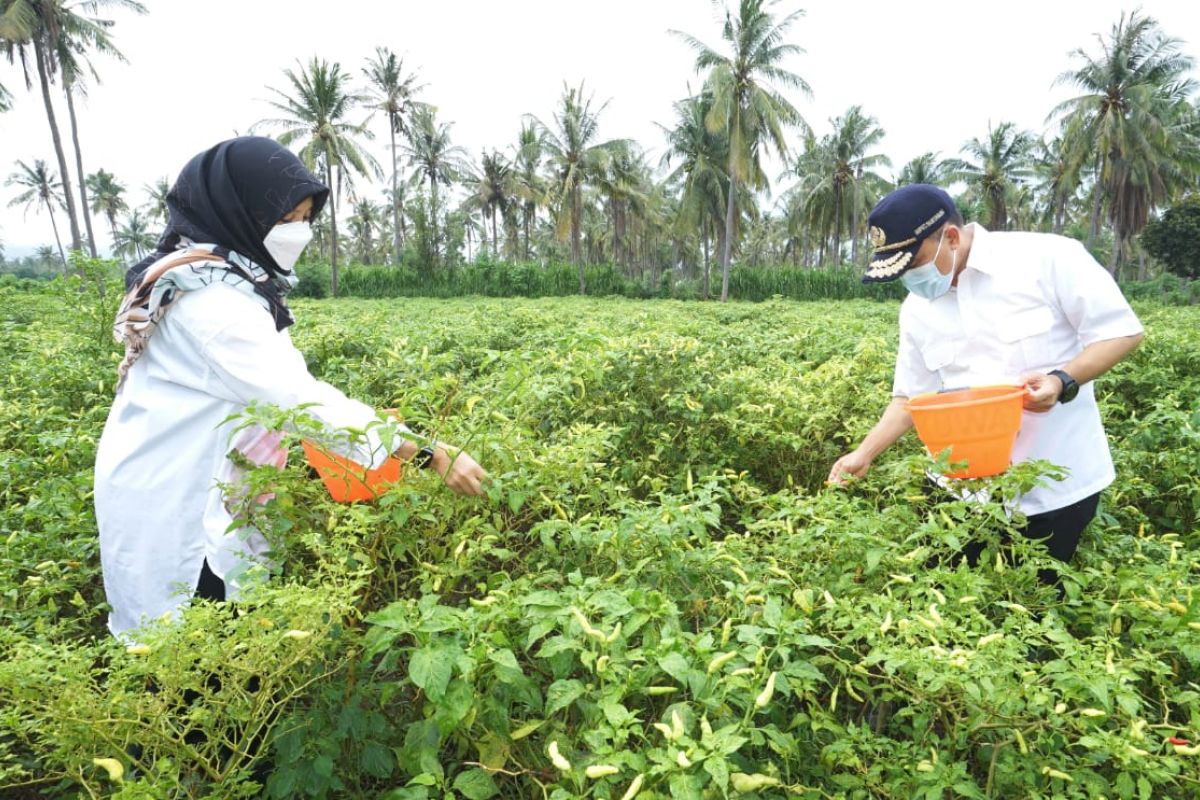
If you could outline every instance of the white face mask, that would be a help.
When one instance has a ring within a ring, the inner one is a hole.
[[[286,272],[291,272],[297,260],[313,237],[313,233],[310,223],[303,221],[276,224],[263,240],[264,247],[280,268]]]
[[[950,271],[944,275],[937,267],[936,262],[945,234],[943,229],[937,249],[932,260],[922,265],[913,268],[901,275],[901,281],[908,291],[927,300],[934,300],[946,294],[950,288],[956,271],[956,262],[957,250],[952,250],[952,266]]]

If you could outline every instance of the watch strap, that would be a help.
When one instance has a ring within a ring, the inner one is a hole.
[[[1068,373],[1063,370],[1059,369],[1051,371],[1047,374],[1057,377],[1060,381],[1062,385],[1062,389],[1059,394],[1057,402],[1062,403],[1070,402],[1078,394],[1079,386],[1077,381]]]

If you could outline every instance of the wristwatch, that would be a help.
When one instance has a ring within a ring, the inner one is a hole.
[[[1079,391],[1079,385],[1073,377],[1063,370],[1052,370],[1048,374],[1059,378],[1062,384],[1062,389],[1058,398],[1058,403],[1067,403],[1075,399]]]
[[[427,469],[431,467],[434,461],[435,451],[434,446],[427,445],[420,448],[413,458],[412,463],[419,469]]]

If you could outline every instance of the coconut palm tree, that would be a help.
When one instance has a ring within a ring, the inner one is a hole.
[[[58,230],[54,212],[55,205],[63,207],[64,187],[56,174],[47,165],[45,161],[37,158],[32,167],[20,160],[16,161],[17,170],[11,174],[5,182],[5,186],[15,186],[24,190],[8,203],[9,208],[23,205],[26,213],[40,204],[49,214],[64,273],[67,273],[67,261]]]
[[[435,108],[426,106],[415,108],[408,132],[408,143],[405,147],[409,165],[414,167],[423,180],[428,181],[430,192],[430,204],[428,224],[430,231],[430,254],[434,261],[427,266],[433,269],[441,257],[440,251],[438,218],[439,212],[438,185],[449,186],[466,171],[466,150],[452,143],[450,133],[451,123],[437,122]]]
[[[1081,186],[1083,169],[1086,165],[1086,159],[1078,142],[1081,131],[1080,120],[1075,117],[1069,117],[1059,133],[1051,138],[1043,138],[1035,144],[1032,155],[1032,170],[1035,177],[1038,194],[1045,200],[1044,222],[1048,223],[1053,234],[1062,234],[1065,224],[1068,205]]]
[[[34,250],[32,258],[34,263],[36,264],[41,272],[53,272],[60,260],[60,256],[56,256],[55,252],[55,248],[48,245],[38,245]],[[59,246],[59,252],[61,255],[61,243]]]
[[[843,226],[848,223],[852,241],[852,261],[857,261],[861,220],[864,210],[869,210],[878,188],[885,181],[874,171],[878,167],[891,165],[887,156],[871,152],[883,139],[884,133],[874,117],[864,114],[861,106],[854,105],[841,117],[829,120],[833,131],[822,140],[814,152],[820,156],[818,162],[800,160],[796,162],[803,170],[818,165],[822,175],[818,181],[809,184],[807,189],[810,193],[819,194],[827,191],[832,200],[833,245],[832,251],[835,264],[841,264]]]
[[[415,188],[419,188],[419,179],[414,176],[408,176],[397,183],[394,189],[390,187],[384,189],[382,193],[388,208],[393,208],[399,210],[394,215],[393,226],[399,224],[399,230],[393,230],[393,247],[397,242],[402,252],[408,237],[408,206],[412,200]],[[394,254],[394,263],[399,263],[400,253]]]
[[[727,141],[722,133],[709,130],[706,121],[712,102],[712,93],[702,93],[674,104],[676,120],[672,128],[661,127],[667,139],[667,147],[662,158],[662,165],[669,168],[673,162],[678,164],[667,177],[668,182],[680,184],[680,214],[682,224],[698,231],[703,267],[703,290],[705,300],[710,296],[710,241],[714,231],[719,237],[718,251],[723,250],[724,232],[722,221],[728,188],[728,177],[725,171],[728,164]]]
[[[128,209],[128,205],[124,199],[125,187],[116,180],[114,175],[102,169],[88,176],[85,182],[92,195],[91,200],[93,213],[104,214],[110,223],[110,228],[115,241],[117,229],[116,219],[118,215],[126,213]]]
[[[648,210],[652,188],[652,181],[643,155],[634,143],[626,141],[613,146],[607,159],[596,177],[596,184],[611,217],[611,258],[615,265],[628,268],[634,263],[634,245],[630,235],[631,217],[637,218]]]
[[[988,228],[994,230],[1006,230],[1009,224],[1008,204],[1019,184],[1033,176],[1030,156],[1036,140],[1031,133],[1020,129],[1013,122],[1003,122],[998,125],[990,125],[985,139],[974,138],[963,145],[961,151],[968,159],[948,159],[947,166],[954,179],[963,181],[981,198],[988,213]]]
[[[790,165],[785,175],[796,180],[784,198],[784,206],[789,212],[789,226],[793,231],[800,230],[802,241],[806,234],[816,236],[817,243],[816,264],[825,265],[827,253],[833,250],[834,234],[840,217],[844,218],[843,207],[834,201],[836,156],[833,137],[828,134],[818,139],[814,131],[808,130],[802,138],[802,147]]]
[[[81,249],[82,243],[65,154],[50,91],[50,84],[56,68],[55,55],[55,38],[57,34],[57,9],[60,4],[52,0],[1,0],[0,5],[0,49],[10,61],[20,60],[27,88],[32,88],[32,78],[29,67],[31,57],[41,90],[43,104],[50,129],[63,189],[64,208],[67,212],[72,249]]]
[[[1081,128],[1077,153],[1088,155],[1099,191],[1094,192],[1088,238],[1089,246],[1098,233],[1103,203],[1107,200],[1107,215],[1115,236],[1109,267],[1114,274],[1126,244],[1144,227],[1153,209],[1162,204],[1176,187],[1194,177],[1197,157],[1194,129],[1180,122],[1190,114],[1190,98],[1197,84],[1189,75],[1195,60],[1182,52],[1182,41],[1164,34],[1157,21],[1136,11],[1122,14],[1106,38],[1097,34],[1099,52],[1096,56],[1078,48],[1071,56],[1081,65],[1060,75],[1055,83],[1072,86],[1082,93],[1056,106],[1050,117],[1076,117]]]
[[[543,134],[535,124],[524,122],[521,127],[513,158],[513,170],[512,174],[514,191],[521,208],[524,243],[523,248],[524,258],[527,262],[531,258],[530,241],[531,229],[536,219],[537,209],[545,203],[547,186],[541,174],[542,161],[545,151]]]
[[[477,196],[473,194],[463,200],[454,213],[461,221],[467,253],[466,257],[468,262],[475,258],[474,243],[477,239],[481,242],[486,241],[486,231],[487,227],[486,220],[482,220],[474,213],[479,210]]]
[[[0,84],[0,114],[11,110],[12,102],[12,95],[3,84]]]
[[[114,24],[112,20],[89,16],[82,11],[94,12],[105,7],[116,7],[142,14],[146,13],[145,7],[133,0],[90,0],[82,4],[54,3],[55,22],[50,36],[54,61],[61,74],[64,94],[66,99],[77,173],[80,183],[80,209],[87,235],[89,250],[94,258],[97,254],[95,237],[92,227],[75,103],[76,96],[87,97],[87,74],[98,84],[99,75],[88,56],[92,52],[108,56],[124,63],[126,59],[115,45],[109,32]]]
[[[911,160],[904,165],[895,181],[895,187],[918,183],[944,186],[951,182],[951,176],[945,161],[940,160],[938,152],[927,152]]]
[[[499,242],[497,224],[498,213],[502,218],[508,215],[515,198],[515,189],[512,171],[512,165],[497,152],[484,153],[480,162],[480,169],[470,178],[470,189],[472,193],[473,205],[491,225],[491,248],[493,257],[499,256]]]
[[[535,116],[530,118],[540,133],[553,176],[549,193],[556,215],[558,236],[563,239],[569,231],[572,261],[577,266],[581,294],[586,294],[586,288],[581,236],[584,208],[584,188],[600,168],[614,142],[597,142],[600,116],[607,106],[607,101],[597,108],[593,106],[594,95],[586,95],[582,82],[576,89],[564,85],[558,108],[553,114],[554,128],[548,126]]]
[[[780,66],[784,60],[803,51],[799,46],[784,41],[787,31],[804,12],[795,11],[777,22],[769,8],[775,4],[772,0],[740,0],[736,16],[725,8],[721,36],[727,46],[727,53],[719,52],[688,34],[674,32],[697,52],[696,72],[708,71],[706,86],[713,99],[706,122],[710,130],[724,132],[729,143],[727,172],[732,183],[728,193],[724,228],[726,232],[722,257],[722,302],[727,300],[736,199],[740,183],[753,182],[758,175],[764,187],[766,182],[761,170],[760,158],[773,148],[786,159],[785,127],[804,124],[801,115],[777,87],[801,90],[806,96],[812,93],[804,79]]]
[[[379,247],[376,242],[376,233],[383,230],[385,223],[384,210],[378,205],[365,198],[359,198],[354,202],[353,213],[348,222],[353,254],[358,262],[369,265],[374,263],[376,252],[386,247]]]
[[[157,220],[165,224],[169,218],[169,209],[167,203],[167,197],[171,188],[169,178],[161,177],[152,183],[143,185],[143,190],[148,194],[148,201],[147,206],[149,218],[153,220]]]
[[[424,88],[424,84],[417,84],[417,73],[404,74],[403,59],[386,47],[379,47],[363,72],[367,78],[369,88],[366,102],[373,111],[381,111],[387,115],[391,153],[391,190],[393,197],[398,196],[399,172],[398,162],[397,135],[406,136],[410,118],[415,108],[421,104],[413,98]],[[392,202],[393,226],[393,263],[399,263],[401,244],[401,218],[403,210],[398,203]]]
[[[139,261],[156,246],[157,237],[149,227],[149,221],[139,210],[133,210],[125,220],[123,225],[114,231],[114,254],[120,257]]]
[[[348,193],[352,190],[353,174],[381,176],[381,169],[359,140],[374,138],[364,123],[352,123],[346,119],[357,107],[367,101],[367,97],[350,88],[350,75],[342,70],[341,65],[313,56],[307,64],[298,62],[295,69],[284,69],[290,91],[268,88],[278,99],[268,103],[284,116],[260,121],[255,127],[264,126],[282,128],[277,140],[285,146],[302,143],[299,156],[309,169],[324,173],[326,183],[331,189],[329,200],[331,280],[331,293],[336,297],[338,286],[338,261],[337,202],[344,186]]]

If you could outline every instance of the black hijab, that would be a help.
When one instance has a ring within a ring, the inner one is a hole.
[[[169,219],[154,252],[126,272],[126,288],[131,289],[149,266],[178,248],[182,236],[198,243],[216,244],[215,254],[226,257],[229,251],[236,252],[265,269],[273,279],[255,284],[255,291],[269,302],[277,329],[282,330],[294,321],[284,302],[284,285],[277,279],[291,274],[277,264],[262,243],[273,226],[307,197],[313,197],[312,218],[322,210],[330,191],[290,150],[270,138],[245,136],[225,141],[190,159],[167,196]]]

